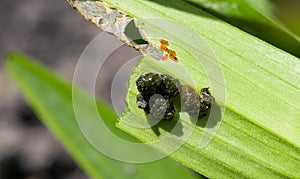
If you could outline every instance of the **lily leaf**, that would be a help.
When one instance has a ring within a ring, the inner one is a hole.
[[[45,124],[62,143],[63,145],[90,177],[95,179],[104,178],[160,178],[175,177],[200,178],[193,173],[171,159],[167,158],[155,162],[144,164],[134,164],[121,162],[110,158],[103,154],[90,144],[86,137],[82,133],[77,123],[72,100],[72,88],[71,84],[67,82],[42,65],[36,63],[29,57],[22,54],[12,54],[7,57],[7,68],[17,84],[26,99],[40,117]],[[107,126],[117,135],[132,141],[138,142],[138,139],[132,137],[115,127],[118,116],[114,112],[111,107],[102,101],[98,100],[97,105],[101,113],[101,115]],[[82,92],[81,101],[83,105],[95,103],[87,95]],[[92,126],[94,121],[93,117],[88,115],[88,112],[82,111],[86,113],[85,119]],[[122,146],[115,145],[116,148],[122,148]],[[82,110],[87,109],[82,105]]]
[[[274,9],[273,4],[268,0],[259,0],[261,1],[253,0],[183,0],[186,4],[179,0],[172,1],[148,0],[137,2],[127,1],[125,2],[133,8],[143,8],[143,6],[137,5],[141,3],[150,4],[156,3],[161,6],[182,11],[186,13],[209,18],[208,13],[227,22],[265,41],[298,57],[300,57],[300,38],[277,19],[273,13]],[[114,22],[118,22],[123,18],[119,18],[117,21],[112,17],[119,16],[113,13],[108,13],[107,8],[101,3],[102,1],[74,0],[68,0],[72,7],[74,8],[88,20],[104,30],[114,34],[123,41],[127,42],[122,36],[122,32],[118,31],[114,32],[128,23],[124,21],[115,26]],[[142,16],[137,16],[131,13],[130,8],[128,10],[121,7],[117,1],[103,1],[104,2],[117,9],[134,18],[142,18],[148,15],[146,13]],[[148,17],[156,17],[149,14]],[[177,14],[173,14],[173,17],[177,17]]]
[[[300,51],[299,53],[300,45],[300,40],[298,36],[292,32],[276,18],[273,12],[275,8],[273,6],[269,0],[259,0],[261,1],[253,0],[183,0],[188,3],[198,8],[202,9],[227,22],[252,34],[290,53],[300,57]]]
[[[159,149],[185,165],[210,178],[298,178],[300,175],[299,171],[300,159],[300,151],[299,147],[288,142],[286,138],[278,136],[276,131],[269,132],[268,126],[258,125],[256,119],[260,118],[260,112],[272,110],[272,104],[275,108],[278,103],[273,103],[272,100],[260,92],[259,88],[255,87],[258,93],[255,93],[255,100],[264,100],[267,105],[258,110],[248,110],[243,112],[233,109],[227,104],[226,109],[222,120],[218,119],[218,114],[211,114],[221,124],[216,134],[206,147],[202,148],[199,146],[204,135],[211,135],[205,131],[212,127],[207,124],[207,119],[201,119],[194,125],[191,124],[189,116],[184,113],[180,113],[180,127],[174,131],[181,130],[181,135],[175,132],[170,132],[170,126],[174,126],[173,122],[165,121],[160,122],[156,127],[159,130],[160,136],[152,127],[147,130],[138,128],[135,126],[147,125],[148,119],[141,109],[136,107],[136,96],[138,92],[136,88],[135,82],[139,76],[148,72],[152,72],[168,74],[184,83],[189,83],[186,79],[179,74],[177,70],[171,72],[169,67],[176,68],[177,64],[163,63],[150,58],[144,57],[140,62],[133,73],[128,83],[130,84],[126,100],[128,105],[128,111],[120,120],[118,127],[124,130],[153,147]],[[299,128],[292,129],[283,122],[284,118],[276,124],[278,129],[293,130],[295,135],[299,131]],[[240,99],[252,94],[250,89],[247,92],[239,91]],[[169,150],[174,146],[182,146],[172,154]],[[273,114],[272,116],[264,118],[271,123],[275,123]],[[241,105],[251,106],[251,101],[247,103],[242,103],[239,101]],[[259,116],[256,118],[251,118],[249,114]],[[152,142],[163,140],[156,145]],[[204,88],[206,83],[199,83]],[[260,104],[254,101],[254,105]],[[226,92],[231,93],[229,88]],[[238,85],[234,88],[238,90]],[[191,74],[196,72],[190,71]],[[193,131],[192,135],[189,131]],[[270,116],[270,113],[265,114]]]
[[[148,57],[143,58],[133,73],[128,83],[129,89],[126,99],[128,106],[127,111],[119,122],[118,127],[133,135],[142,141],[163,152],[187,166],[208,177],[217,178],[230,177],[235,178],[247,177],[254,178],[299,178],[300,154],[300,99],[299,86],[300,64],[299,59],[252,36],[182,1],[172,0],[166,0],[163,4],[156,1],[128,0],[110,0],[105,2],[111,7],[137,19],[137,26],[143,33],[144,37],[151,44],[159,46],[158,38],[167,39],[170,43],[170,48],[176,51],[179,62],[161,62]],[[209,132],[209,127],[201,119],[196,125],[192,125],[188,116],[181,112],[179,121],[182,126],[181,133],[170,133],[170,123],[163,121],[159,126],[159,136],[151,129],[141,129],[133,126],[147,126],[147,117],[141,110],[137,108],[135,103],[137,92],[135,82],[140,75],[148,72],[166,73],[178,79],[184,84],[190,85],[199,91],[201,88],[210,86],[215,97],[220,107],[221,119],[216,121],[217,131]],[[211,135],[207,139],[212,139],[205,148],[199,148],[199,140],[204,135]],[[218,65],[210,66],[206,64],[220,64],[223,77],[214,74],[220,72]],[[159,23],[172,21],[184,28],[174,28],[171,23]],[[183,144],[181,148],[172,152],[173,146],[179,146]],[[185,138],[187,133],[193,131],[189,138]],[[165,142],[156,144],[161,139]],[[196,34],[189,36],[190,31]],[[225,95],[221,95],[224,88]],[[222,117],[222,110],[226,111]],[[195,40],[199,36],[201,40]],[[163,20],[153,20],[154,18]],[[189,31],[184,31],[186,27]]]

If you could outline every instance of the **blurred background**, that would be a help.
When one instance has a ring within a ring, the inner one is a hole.
[[[1,0],[0,13],[0,179],[27,178],[37,179],[41,178],[46,179],[50,178],[79,179],[88,178],[78,167],[64,150],[61,145],[44,126],[36,116],[28,105],[24,101],[15,85],[6,72],[3,65],[5,54],[10,51],[19,51],[27,53],[61,74],[71,80],[76,63],[84,49],[93,38],[102,31],[91,24],[82,17],[64,1],[60,0],[25,0],[19,1]],[[115,74],[118,69],[123,63],[132,58],[139,55],[135,50],[124,45],[108,58],[110,58],[101,72],[101,79],[97,85],[97,92],[102,99],[111,102],[110,97],[111,84]],[[277,17],[295,33],[300,36],[300,14],[299,10],[300,4],[300,0],[272,0],[277,9],[276,12]],[[106,34],[107,38],[107,43],[118,40],[113,36]]]

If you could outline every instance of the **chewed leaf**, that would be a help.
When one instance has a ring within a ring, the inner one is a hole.
[[[40,118],[54,135],[59,139],[67,150],[89,176],[94,179],[105,178],[160,178],[175,177],[196,178],[195,175],[178,164],[171,159],[167,158],[162,160],[146,164],[136,164],[121,162],[117,160],[110,158],[102,153],[93,146],[82,132],[76,119],[75,110],[72,99],[72,85],[56,75],[45,67],[35,62],[29,57],[22,54],[11,54],[7,59],[7,68],[10,73],[19,87],[24,96]],[[107,126],[114,134],[135,142],[140,142],[135,138],[114,127],[118,117],[109,105],[97,99],[96,104]],[[81,104],[80,108],[81,112],[86,114],[85,118],[86,124],[93,126],[97,122],[89,112],[91,110],[85,107],[95,105],[95,101],[91,99],[89,95],[75,87],[78,92]],[[123,146],[114,144],[115,149],[122,149]],[[105,143],[104,140],[99,142]]]
[[[140,109],[136,105],[136,96],[138,93],[135,83],[138,76],[147,72],[152,72],[154,66],[159,67],[154,70],[160,73],[166,73],[169,67],[166,63],[157,61],[153,59],[145,57],[141,61],[133,73],[128,83],[130,84],[128,93],[126,99],[128,106],[128,110],[120,120],[118,127],[124,130],[153,147],[160,150],[193,169],[209,177],[216,178],[220,178],[229,177],[234,178],[249,177],[282,178],[287,177],[296,178],[300,176],[298,168],[300,164],[300,151],[298,147],[292,145],[283,139],[269,132],[265,128],[257,126],[246,117],[235,112],[227,108],[223,117],[220,110],[215,110],[211,117],[213,120],[208,124],[206,119],[201,119],[197,122],[192,120],[188,114],[184,113],[180,113],[180,119],[173,121],[163,121],[150,127],[147,115]],[[178,78],[182,82],[186,81],[177,72],[170,73],[174,78]],[[218,123],[222,123],[215,136],[214,132],[206,132],[216,127]],[[202,148],[203,138],[212,139],[209,143]]]
[[[214,18],[208,18],[203,12],[190,8],[193,14],[188,14],[175,8],[173,9],[148,1],[137,3],[143,7],[143,13],[118,1],[118,8],[140,17],[137,24],[152,43],[159,45],[159,39],[167,39],[170,47],[175,50],[179,60],[178,62],[166,61],[158,61],[145,57],[134,71],[129,81],[129,91],[126,98],[128,109],[118,126],[141,140],[171,156],[197,171],[207,176],[220,178],[227,177],[267,177],[271,178],[282,177],[299,177],[298,167],[299,163],[300,115],[299,111],[300,102],[299,89],[299,59],[294,57],[275,48]],[[212,114],[212,120],[200,121],[195,124],[186,113],[181,113],[177,123],[162,122],[155,127],[150,128],[145,113],[135,106],[137,92],[135,82],[139,76],[148,72],[165,73],[198,90],[204,87],[210,87],[219,105]],[[148,13],[160,18],[146,18]],[[175,7],[181,5],[181,9],[187,6],[179,3]],[[286,152],[292,155],[281,154]],[[286,95],[281,95],[284,90]],[[116,1],[110,1],[112,5]],[[282,166],[282,162],[288,165]],[[288,100],[293,98],[298,100]]]
[[[200,173],[212,178],[300,178],[300,90],[300,63],[299,59],[256,38],[232,26],[202,10],[194,4],[179,0],[167,0],[163,1],[153,0],[105,0],[105,7],[113,8],[112,14],[120,13],[124,16],[133,20],[143,39],[147,41],[148,45],[141,47],[130,43],[121,30],[121,39],[151,57],[144,57],[132,74],[128,83],[129,88],[126,100],[128,106],[126,112],[119,122],[118,127],[138,138],[142,141],[179,161]],[[218,106],[211,114],[207,120],[193,121],[187,113],[181,111],[175,121],[162,121],[153,127],[147,120],[146,114],[136,106],[136,97],[138,93],[135,83],[139,76],[150,72],[168,74],[182,83],[192,87],[199,93],[202,88],[211,87],[212,94],[216,99]],[[250,17],[257,20],[263,20],[261,25],[266,25],[268,32],[258,26],[258,34],[271,34],[270,39],[274,37],[273,33],[285,38],[276,39],[276,44],[285,44],[281,40],[289,39],[292,45],[288,50],[298,54],[298,40],[267,17],[269,14],[253,7],[262,5],[262,3],[246,3],[246,1],[230,1],[239,4],[241,8],[246,8],[244,12],[238,16]],[[175,51],[178,62],[166,60],[160,61],[166,51],[166,47]],[[84,10],[92,6],[89,1],[68,0]],[[161,39],[168,40],[168,46],[159,49]],[[121,18],[121,23],[126,21],[126,18]],[[97,14],[90,17],[98,18]],[[99,0],[94,3],[99,4]],[[119,30],[123,28],[115,28]]]

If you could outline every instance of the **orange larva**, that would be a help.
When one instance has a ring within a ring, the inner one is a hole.
[[[176,52],[172,50],[168,49],[167,51],[170,56],[176,56]]]
[[[169,44],[167,40],[161,39],[160,38],[160,43],[163,45],[168,46]]]
[[[169,58],[174,61],[177,62],[178,62],[178,58],[175,56],[169,55]]]
[[[164,54],[162,58],[163,61],[166,61],[169,57],[169,55],[168,54]]]
[[[162,45],[160,47],[161,50],[165,51],[169,50],[168,49],[166,46]]]
[[[167,60],[169,58],[174,61],[177,62],[178,62],[178,60],[176,56],[176,52],[175,51],[170,49],[167,47],[169,44],[167,40],[161,39],[160,40],[160,44],[161,42],[160,49],[164,52],[165,52],[162,58],[163,61]]]

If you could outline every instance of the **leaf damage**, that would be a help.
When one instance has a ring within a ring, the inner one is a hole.
[[[143,54],[148,55],[157,60],[162,59],[163,55],[163,51],[156,46],[147,36],[146,32],[139,26],[136,19],[113,8],[109,7],[106,3],[99,1],[88,1],[72,0],[68,0],[69,4],[80,14],[87,20],[95,25],[99,28],[106,32],[115,36],[121,41],[125,43],[129,46],[134,48]]]

